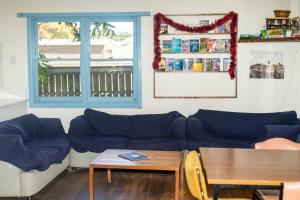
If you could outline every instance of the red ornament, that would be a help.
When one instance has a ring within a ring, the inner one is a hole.
[[[169,25],[178,30],[193,33],[204,33],[212,30],[224,24],[229,21],[231,21],[230,24],[230,33],[231,37],[230,42],[230,47],[231,61],[228,72],[230,76],[231,80],[235,78],[236,61],[237,49],[237,34],[238,18],[238,14],[234,12],[231,12],[209,25],[205,26],[200,26],[194,27],[188,26],[175,22],[171,19],[160,13],[157,13],[154,17],[154,56],[153,67],[154,71],[159,69],[159,65],[161,58],[161,53],[160,42],[159,38],[160,28],[162,21],[166,24]]]

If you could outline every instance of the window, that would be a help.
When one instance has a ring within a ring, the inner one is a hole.
[[[20,14],[18,15],[27,17],[28,31],[29,77],[29,83],[30,107],[141,107],[141,97],[140,40],[140,20],[141,16],[149,15],[149,13],[95,13],[63,14]]]

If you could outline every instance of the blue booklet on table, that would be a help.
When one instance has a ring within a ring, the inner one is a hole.
[[[148,159],[151,157],[147,155],[146,155],[136,152],[129,152],[131,153],[127,153],[119,154],[118,156],[125,159],[133,161],[136,161]]]

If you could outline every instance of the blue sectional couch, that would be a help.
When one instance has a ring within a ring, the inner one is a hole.
[[[300,137],[299,135],[300,131],[299,120],[297,119],[297,115],[295,111],[268,113],[245,113],[231,112],[207,110],[201,110],[187,118],[186,132],[189,150],[198,150],[199,147],[218,147],[241,148],[252,148],[254,143],[275,137],[281,137],[300,142]]]
[[[185,132],[186,117],[175,111],[163,114],[131,115],[113,115],[90,109],[86,109],[83,115],[79,116],[72,120],[68,131],[72,146],[77,152],[101,152],[108,148],[117,149],[134,149],[157,150],[181,150],[187,148],[187,144]]]
[[[62,162],[69,152],[71,146],[68,137],[65,132],[59,119],[49,118],[39,118],[32,114],[28,114],[23,116],[0,123],[0,160],[10,163],[23,170],[23,171],[27,171],[35,169],[42,171],[47,170],[51,164]]]
[[[201,147],[217,147],[240,148],[253,148],[254,143],[275,137],[281,137],[300,142],[300,122],[295,111],[267,113],[246,113],[206,110],[200,110],[187,118],[175,111],[169,113],[163,114],[133,115],[113,115],[90,109],[86,109],[83,115],[77,117],[71,121],[69,135],[73,149],[77,152],[94,152],[98,153],[110,148],[115,149],[134,149],[157,150],[197,150]]]

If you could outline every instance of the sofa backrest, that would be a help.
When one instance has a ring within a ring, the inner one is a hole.
[[[194,117],[200,119],[203,123],[205,127],[211,134],[215,136],[227,138],[244,139],[248,139],[252,140],[258,138],[264,134],[264,129],[265,125],[292,125],[296,123],[297,119],[297,115],[295,111],[280,112],[268,113],[250,113],[228,112],[224,111],[204,110],[200,109],[197,113],[189,117]]]
[[[113,136],[118,137],[122,136],[132,138],[153,138],[172,137],[176,137],[172,132],[172,123],[175,119],[179,117],[184,117],[179,112],[175,111],[167,113],[161,114],[156,114],[134,115],[113,115],[99,111],[94,110],[90,109],[86,109],[84,113],[85,118],[87,119],[98,132],[100,134],[106,136]]]
[[[10,133],[8,134],[20,135],[24,143],[28,143],[33,140],[38,139],[42,139],[51,137],[58,136],[65,134],[65,132],[61,123],[60,119],[54,118],[39,118],[33,114],[28,114],[12,119],[6,121],[0,122],[0,134],[4,133],[5,134]],[[6,131],[9,130],[11,131]]]
[[[38,118],[35,115],[31,114],[27,114],[16,118],[1,122],[0,125],[0,135],[1,133],[5,133],[7,132],[3,130],[5,129],[7,130],[8,128],[15,131],[10,131],[10,134],[20,135],[25,143],[27,143],[31,141],[35,138],[37,137],[38,130],[39,124],[36,122],[38,122]]]

